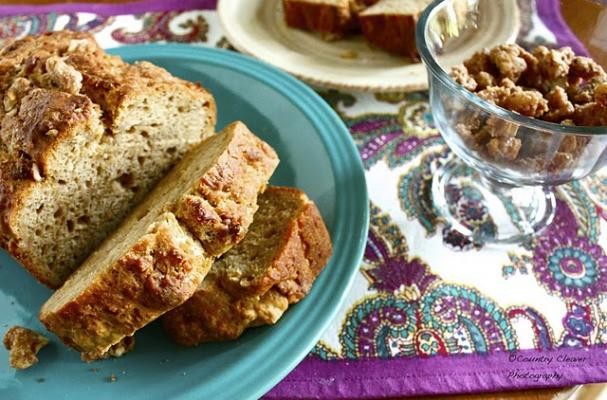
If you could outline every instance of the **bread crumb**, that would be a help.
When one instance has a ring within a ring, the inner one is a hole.
[[[4,345],[9,352],[9,360],[11,367],[18,369],[26,369],[38,362],[37,354],[41,348],[48,344],[48,339],[42,335],[32,330],[18,326],[14,326],[7,331],[3,340]]]
[[[353,50],[348,50],[343,52],[338,56],[343,59],[357,59],[359,56],[358,52],[357,52]]]
[[[115,374],[111,374],[108,378],[108,382],[112,383],[117,381],[118,379],[116,375]]]

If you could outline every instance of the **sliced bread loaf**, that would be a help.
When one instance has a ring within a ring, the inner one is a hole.
[[[382,0],[367,8],[358,15],[358,20],[364,36],[369,42],[378,47],[393,53],[413,58],[418,58],[415,41],[415,28],[417,21],[419,15],[432,0]]]
[[[319,33],[324,40],[334,40],[342,37],[349,31],[355,27],[353,17],[350,7],[350,0],[283,0],[283,7],[285,19],[288,26],[295,28],[307,30]]]
[[[6,45],[0,53],[0,246],[6,249],[40,281],[53,288],[59,287],[86,257],[118,224],[185,152],[214,132],[216,113],[213,97],[198,85],[172,77],[167,71],[144,61],[130,65],[104,52],[89,34],[63,31],[25,38]]]
[[[269,187],[259,198],[259,207],[245,239],[214,263],[208,275],[196,292],[186,303],[163,316],[163,326],[177,342],[184,345],[196,345],[204,341],[233,339],[239,337],[247,327],[265,324],[274,324],[291,304],[299,301],[308,293],[315,279],[327,262],[332,250],[330,237],[319,212],[314,203],[299,189],[279,187]]]
[[[278,162],[275,152],[248,130],[244,124],[237,122],[226,127],[222,133],[212,136],[186,155],[122,224],[84,263],[42,307],[40,318],[46,327],[67,344],[82,352],[84,359],[101,357],[109,348],[167,311],[181,304],[195,292],[216,257],[243,239],[257,208],[257,196],[265,187]]]

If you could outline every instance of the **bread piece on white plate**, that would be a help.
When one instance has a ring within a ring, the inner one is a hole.
[[[367,8],[359,14],[358,19],[363,34],[370,43],[389,52],[417,59],[418,55],[415,42],[415,27],[419,16],[426,6],[430,4],[432,0],[381,0],[374,5]]]
[[[319,33],[324,40],[333,40],[341,38],[356,27],[354,15],[351,11],[350,4],[350,0],[283,0],[283,7],[286,24],[291,27]]]

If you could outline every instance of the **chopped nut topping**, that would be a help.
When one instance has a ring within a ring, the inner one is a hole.
[[[43,78],[49,82],[53,86],[72,94],[78,94],[82,87],[82,74],[72,66],[66,63],[63,58],[56,56],[52,56],[47,59],[45,65],[47,71]]]

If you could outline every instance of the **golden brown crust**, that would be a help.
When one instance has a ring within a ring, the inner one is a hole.
[[[184,232],[172,214],[166,213],[162,218],[121,257],[111,266],[95,276],[94,280],[82,291],[76,294],[58,310],[46,310],[46,303],[40,314],[40,319],[47,328],[58,336],[65,343],[84,353],[102,354],[126,336],[132,336],[134,332],[164,313],[187,300],[200,284],[212,261],[195,248],[197,244]],[[63,288],[70,286],[69,279]]]
[[[9,362],[12,367],[18,369],[26,369],[38,362],[37,354],[41,348],[48,344],[48,339],[42,335],[29,329],[18,326],[12,326],[5,334],[3,340],[3,344],[9,352]]]
[[[348,1],[344,0],[341,5],[333,5],[318,3],[308,2],[304,0],[283,0],[283,6],[286,24],[291,27],[320,33],[323,38],[327,40],[332,40],[342,37],[355,28],[353,16],[350,11],[350,7]]]
[[[275,323],[281,316],[290,304],[298,302],[308,293],[315,279],[326,264],[332,252],[331,239],[317,208],[299,189],[278,187],[269,187],[262,196],[268,198],[274,196],[291,196],[298,198],[305,197],[305,203],[292,219],[284,228],[279,237],[280,244],[276,248],[274,255],[261,273],[255,277],[241,277],[241,280],[234,281],[227,270],[217,270],[219,262],[212,270],[194,296],[181,306],[167,313],[163,318],[163,326],[175,341],[183,345],[192,346],[208,341],[236,339],[247,327]],[[238,245],[231,251],[238,252]]]
[[[331,239],[318,209],[314,203],[310,202],[306,206],[296,222],[297,226],[293,228],[291,235],[299,237],[289,238],[289,242],[297,242],[301,243],[302,254],[298,256],[292,255],[293,258],[286,258],[279,263],[282,265],[290,265],[290,279],[275,283],[275,287],[276,291],[285,296],[288,300],[290,304],[297,302],[303,298],[310,290],[314,281],[326,264],[332,252]],[[297,259],[303,256],[301,262]]]

